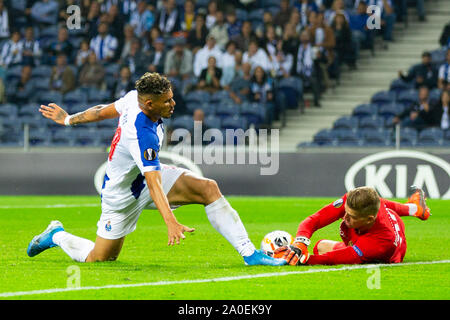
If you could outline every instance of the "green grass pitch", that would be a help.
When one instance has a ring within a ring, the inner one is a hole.
[[[144,211],[138,222],[136,231],[127,236],[118,261],[91,264],[75,263],[59,248],[52,248],[33,258],[26,256],[26,248],[32,237],[45,229],[50,220],[57,219],[63,223],[66,231],[79,236],[94,240],[101,207],[88,204],[99,204],[99,197],[20,196],[16,197],[0,197],[0,299],[162,299],[166,300],[217,299],[271,299],[450,299],[449,263],[433,263],[437,261],[450,260],[449,246],[450,242],[450,201],[438,200],[427,200],[433,215],[427,222],[411,217],[404,217],[408,246],[404,265],[389,267],[334,270],[349,266],[277,267],[257,266],[253,267],[245,266],[242,259],[226,240],[219,235],[209,223],[202,206],[196,205],[187,206],[174,210],[179,222],[196,229],[195,234],[186,234],[186,238],[179,246],[167,247],[167,230],[158,211]],[[228,197],[231,204],[239,213],[254,244],[259,247],[264,234],[274,230],[284,230],[294,234],[300,221],[335,199],[329,198],[292,198]],[[70,266],[77,266],[80,271],[80,285],[91,289],[61,291],[28,295],[4,295],[6,293],[65,288],[74,275],[67,271]],[[340,240],[337,222],[313,234],[311,249],[318,239]],[[231,281],[207,280],[235,276]],[[113,288],[94,289],[108,285],[118,285]],[[129,285],[144,283],[148,285],[130,287]],[[63,203],[64,207],[47,207]],[[199,281],[191,283],[182,282],[189,280]],[[429,264],[421,264],[417,262],[434,262]]]

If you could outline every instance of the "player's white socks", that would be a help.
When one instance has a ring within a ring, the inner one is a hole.
[[[204,207],[208,218],[213,227],[227,240],[231,243],[234,248],[238,251],[241,256],[249,256],[253,254],[255,250],[255,247],[249,238],[245,228],[237,212],[231,206],[223,196],[222,197],[210,204]]]
[[[409,207],[409,214],[410,216],[414,216],[416,213],[418,209],[416,204],[410,203],[405,204]]]
[[[59,231],[61,232],[56,232],[53,236],[53,242],[59,246],[60,246],[63,251],[71,257],[74,261],[81,262],[85,262],[85,261],[89,254],[93,249],[95,244],[90,240],[78,237],[64,231]]]

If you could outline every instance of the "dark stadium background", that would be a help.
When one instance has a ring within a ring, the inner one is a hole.
[[[134,87],[134,81],[146,72],[161,72],[172,80],[176,104],[174,118],[166,120],[166,137],[164,150],[170,151],[177,142],[169,140],[171,133],[178,129],[193,130],[193,119],[203,119],[203,129],[260,129],[279,130],[278,160],[279,169],[274,176],[262,176],[259,169],[265,165],[200,165],[203,174],[218,180],[226,194],[265,195],[335,196],[345,193],[345,174],[355,162],[373,154],[393,150],[413,150],[436,156],[449,164],[450,131],[443,118],[442,93],[449,87],[442,75],[448,77],[448,57],[450,2],[443,0],[411,0],[369,1],[365,5],[353,0],[291,1],[258,0],[252,1],[116,1],[34,1],[0,1],[0,194],[96,194],[92,178],[104,160],[118,121],[107,121],[70,128],[57,125],[39,115],[38,105],[55,102],[73,114],[95,105],[112,102]],[[385,179],[391,191],[397,188],[395,165],[407,165],[407,184],[414,181],[419,165],[428,165],[433,170],[440,197],[446,194],[450,183],[444,168],[429,161],[405,157],[387,163],[376,162],[377,171],[384,163],[392,167]],[[380,23],[381,29],[368,30],[367,26],[377,21],[365,13],[367,5],[384,3]],[[311,51],[306,53],[299,49],[303,33],[304,42],[310,37]],[[216,67],[206,68],[210,54],[216,56]],[[420,115],[413,121],[408,120],[415,107]],[[365,184],[363,168],[356,183]],[[216,49],[207,51],[208,42],[215,41]],[[425,99],[419,100],[420,89],[427,93]],[[256,78],[255,73],[260,73],[263,68],[262,81]],[[173,57],[183,52],[183,59],[179,61]],[[66,10],[73,4],[80,10]],[[425,56],[431,64],[422,64]],[[220,84],[211,80],[213,73]],[[429,111],[422,111],[425,101]],[[98,37],[105,31],[106,38]]]

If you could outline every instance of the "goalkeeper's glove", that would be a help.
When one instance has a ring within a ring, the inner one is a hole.
[[[309,239],[305,237],[297,237],[292,245],[289,246],[289,251],[285,253],[284,259],[291,265],[301,265],[306,264],[309,258],[309,253],[307,247],[310,243]]]

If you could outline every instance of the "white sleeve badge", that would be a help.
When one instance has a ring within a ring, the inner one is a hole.
[[[341,198],[333,202],[333,206],[336,208],[340,208],[341,207],[343,203],[343,199]]]

